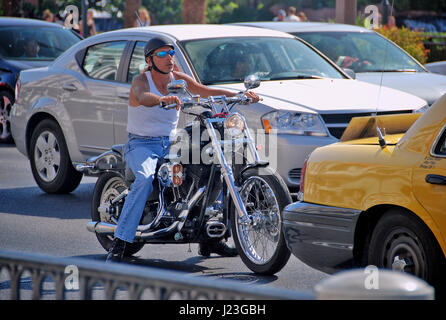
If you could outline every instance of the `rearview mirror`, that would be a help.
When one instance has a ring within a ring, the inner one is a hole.
[[[260,85],[260,78],[257,76],[253,74],[252,75],[248,75],[244,80],[244,85],[247,90],[253,89],[259,87]]]
[[[356,79],[356,75],[354,71],[351,69],[347,68],[343,68],[343,71],[349,76],[353,79]]]

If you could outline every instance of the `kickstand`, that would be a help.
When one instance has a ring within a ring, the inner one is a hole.
[[[192,252],[191,249],[191,245],[189,242],[189,246],[187,252]]]

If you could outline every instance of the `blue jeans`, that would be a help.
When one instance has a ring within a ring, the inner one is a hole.
[[[114,234],[116,238],[132,243],[144,209],[146,201],[153,190],[153,183],[158,159],[163,157],[168,154],[170,142],[168,137],[147,137],[129,134],[129,139],[125,146],[125,159],[129,167],[135,175],[136,179],[132,184],[129,192],[127,196],[121,213],[118,222],[118,226]]]

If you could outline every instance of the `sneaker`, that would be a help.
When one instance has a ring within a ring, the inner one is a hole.
[[[121,262],[123,258],[126,244],[126,242],[116,237],[113,241],[111,248],[109,250],[106,260],[106,262]]]
[[[238,252],[236,248],[232,248],[227,245],[221,240],[222,241],[214,242],[208,242],[200,243],[199,246],[198,254],[205,257],[210,257],[211,253],[215,253],[223,257],[234,257],[238,255]]]

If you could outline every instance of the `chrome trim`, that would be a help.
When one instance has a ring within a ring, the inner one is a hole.
[[[436,137],[430,149],[430,155],[434,157],[445,158],[446,158],[446,154],[436,154],[434,151],[438,143],[439,143],[442,136],[446,131],[446,124],[445,124]]]
[[[197,191],[192,198],[188,201],[187,208],[182,211],[179,216],[177,221],[173,223],[168,227],[159,230],[151,231],[153,228],[157,226],[160,220],[166,211],[163,205],[161,205],[158,211],[156,218],[150,224],[138,226],[137,230],[135,234],[135,239],[139,240],[141,239],[146,240],[150,238],[154,238],[166,235],[172,232],[176,229],[180,232],[184,225],[191,208],[194,206],[203,194],[206,187],[204,186]],[[87,223],[87,229],[88,231],[106,235],[113,235],[118,225],[109,223],[93,221]],[[160,192],[160,203],[162,203],[162,196],[163,192]]]

